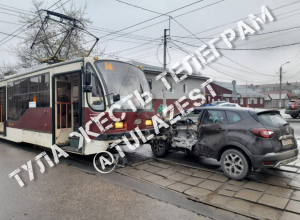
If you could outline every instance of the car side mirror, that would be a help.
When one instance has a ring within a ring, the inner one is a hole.
[[[87,68],[85,71],[84,77],[85,81],[84,79],[84,85],[90,86],[91,84],[91,77],[92,75],[91,70],[90,72]]]
[[[147,80],[151,91],[152,89],[152,79],[149,79]]]
[[[113,101],[114,103],[119,101],[120,99],[120,94],[114,94],[113,97]]]

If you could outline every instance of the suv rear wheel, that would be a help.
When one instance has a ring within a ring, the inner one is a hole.
[[[242,152],[239,151],[234,149],[229,149],[224,152],[221,157],[221,166],[224,173],[230,178],[236,180],[240,180],[244,178],[249,174],[251,170],[251,166],[247,159]]]
[[[291,115],[293,119],[294,118],[297,118],[299,116],[295,115]],[[300,114],[300,113],[299,112],[299,114]]]
[[[158,139],[154,139],[152,143],[151,142],[151,146],[152,152],[153,152],[155,156],[160,157],[161,157],[165,156],[168,152],[167,142],[164,140]]]

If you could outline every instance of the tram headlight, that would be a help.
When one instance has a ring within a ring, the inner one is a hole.
[[[151,119],[147,119],[145,122],[146,126],[152,126],[152,120]]]
[[[113,126],[117,129],[121,129],[124,128],[124,122],[120,121],[121,122],[115,122],[115,126]]]

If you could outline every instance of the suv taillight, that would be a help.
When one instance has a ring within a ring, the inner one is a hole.
[[[274,131],[265,129],[255,128],[254,129],[250,129],[251,132],[255,135],[259,137],[266,138],[272,138],[274,135]]]
[[[293,104],[292,108],[295,109],[296,107],[295,108],[296,104],[296,100]]]

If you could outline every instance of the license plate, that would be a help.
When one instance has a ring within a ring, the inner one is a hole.
[[[287,139],[283,140],[281,140],[282,142],[283,147],[284,146],[293,145],[293,140],[291,139]]]

